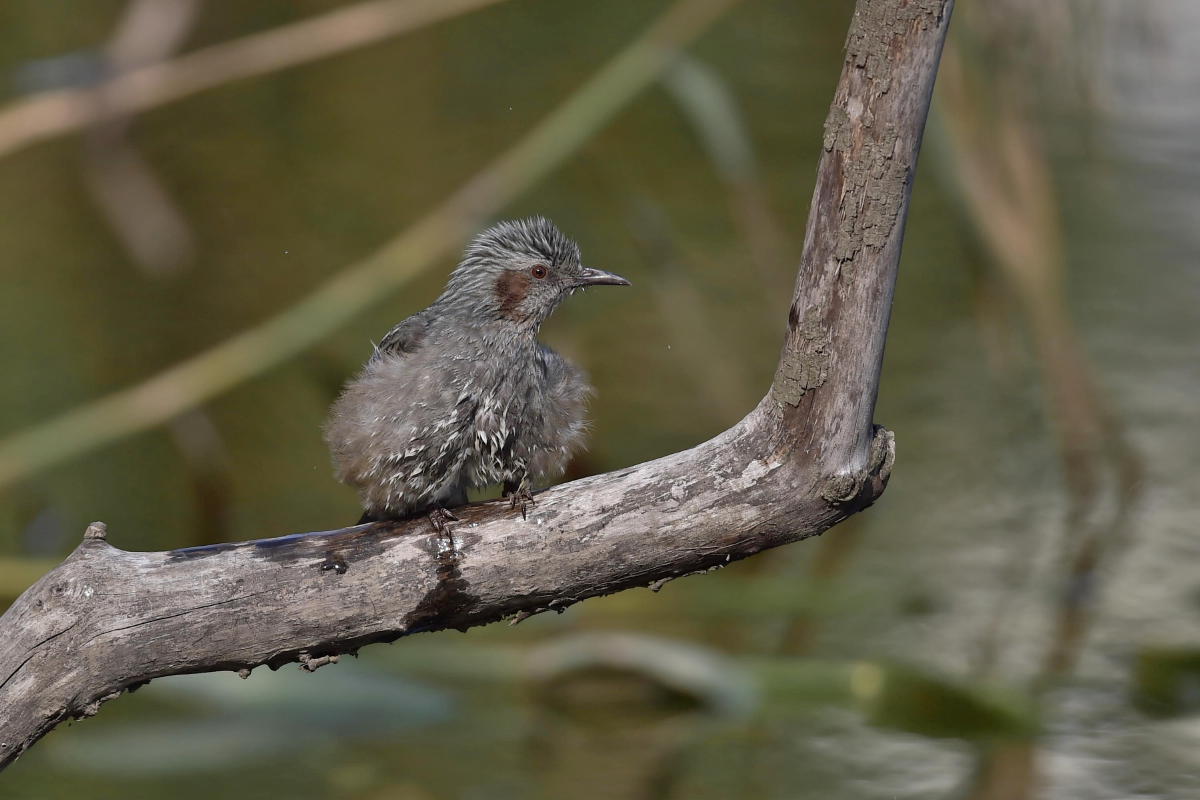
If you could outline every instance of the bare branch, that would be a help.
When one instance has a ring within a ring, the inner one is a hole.
[[[96,206],[133,261],[149,275],[162,275],[177,271],[190,262],[194,254],[194,237],[187,219],[152,166],[129,137],[132,119],[129,115],[110,115],[85,131],[82,166],[83,183]],[[182,47],[196,20],[200,0],[129,0],[119,24],[103,50],[106,69],[117,75],[166,60]]]
[[[143,66],[129,71],[95,87],[43,92],[0,109],[0,158],[47,139],[89,127],[113,117],[127,116],[238,80],[258,76],[341,53],[492,4],[502,0],[369,0],[315,17],[192,52],[173,61]]]
[[[102,525],[94,525],[68,560],[37,583],[0,620],[0,765],[9,762],[63,718],[93,715],[102,702],[158,676],[216,670],[245,671],[298,661],[311,670],[371,642],[388,641],[416,632],[467,627],[569,607],[580,600],[638,586],[660,587],[674,577],[717,568],[760,551],[818,534],[876,500],[885,487],[893,461],[893,436],[870,423],[913,169],[952,0],[859,0],[848,43],[846,63],[831,112],[788,334],[772,390],[744,420],[707,443],[651,462],[566,484],[542,493],[526,521],[502,500],[458,509],[462,521],[449,536],[433,533],[424,519],[160,553],[127,553],[108,545]]]

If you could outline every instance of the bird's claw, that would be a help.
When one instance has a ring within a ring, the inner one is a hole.
[[[430,523],[436,533],[443,536],[447,535],[451,533],[451,523],[461,521],[457,516],[447,509],[439,507],[429,512],[428,517]]]
[[[509,493],[510,505],[510,509],[515,509],[520,506],[523,521],[527,519],[527,511],[529,507],[536,506],[536,502],[532,494],[528,488],[522,488]]]

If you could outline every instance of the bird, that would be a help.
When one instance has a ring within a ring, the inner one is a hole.
[[[358,524],[428,516],[436,531],[457,518],[450,509],[466,504],[468,490],[500,484],[513,509],[520,505],[523,519],[533,501],[532,481],[556,478],[584,441],[587,426],[586,405],[593,392],[584,371],[536,339],[541,325],[566,297],[594,285],[629,286],[630,282],[617,274],[583,265],[580,248],[549,220],[541,216],[496,223],[471,240],[440,296],[428,307],[404,319],[383,337],[359,373],[348,382],[332,406],[324,431],[337,479],[358,491],[364,512]]]

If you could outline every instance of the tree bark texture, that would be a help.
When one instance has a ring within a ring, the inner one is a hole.
[[[717,568],[765,549],[815,536],[875,501],[886,485],[895,454],[892,433],[871,424],[912,179],[952,0],[858,0],[847,42],[845,66],[832,103],[783,350],[770,392],[741,422],[708,442],[650,462],[558,486],[539,494],[526,519],[503,502],[479,503],[457,511],[462,521],[440,536],[424,519],[153,553],[125,552],[108,545],[103,524],[94,524],[68,559],[25,592],[0,620],[0,766],[6,765],[62,720],[92,715],[105,700],[160,676],[220,670],[248,671],[298,661],[309,670],[367,644],[445,628],[461,629],[550,610],[560,611],[580,600]]]

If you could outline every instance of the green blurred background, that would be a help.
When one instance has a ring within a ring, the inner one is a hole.
[[[509,626],[421,636],[370,649],[311,675],[285,669],[163,679],[105,706],[96,718],[56,730],[0,777],[0,797],[627,798],[1187,798],[1200,796],[1200,543],[1196,535],[1200,300],[1200,11],[1190,0],[1060,2],[960,0],[914,190],[876,417],[897,434],[898,463],[879,504],[824,536],[652,592],[636,590]],[[219,86],[128,118],[0,152],[0,373],[0,441],[136,382],[283,312],[421,217],[560,103],[667,8],[659,1],[508,0],[324,58]],[[693,445],[741,418],[767,389],[778,352],[818,154],[852,2],[745,0],[720,19],[657,81],[603,125],[558,168],[493,216],[547,214],[581,243],[587,261],[630,277],[635,288],[572,299],[544,329],[543,339],[586,366],[598,388],[590,452],[571,466],[573,477],[618,468]],[[334,394],[391,324],[433,300],[454,260],[446,257],[315,344],[162,426],[77,452],[0,487],[0,600],[6,604],[75,545],[89,520],[106,520],[114,546],[146,551],[339,527],[357,518],[356,498],[332,479],[319,428]],[[6,0],[0,7],[0,67],[11,108],[38,95],[356,5],[324,1]],[[0,143],[14,125],[0,106]]]

